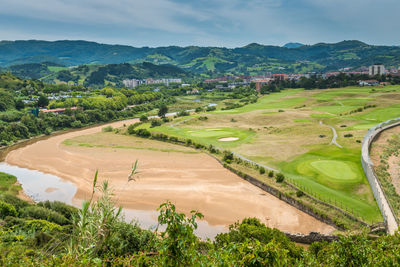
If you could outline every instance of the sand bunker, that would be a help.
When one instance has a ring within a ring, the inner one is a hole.
[[[224,137],[226,138],[221,138],[217,140],[219,141],[226,142],[231,141],[235,141],[239,139],[238,137]]]
[[[214,158],[202,153],[166,152],[141,149],[124,149],[101,147],[68,146],[61,143],[65,140],[80,136],[101,133],[101,129],[108,125],[68,133],[56,136],[10,152],[6,159],[7,163],[52,174],[72,182],[79,188],[73,200],[75,204],[80,205],[82,201],[90,197],[94,173],[99,169],[99,183],[104,179],[108,179],[114,191],[117,202],[126,208],[141,210],[156,210],[160,204],[168,200],[172,201],[180,211],[190,214],[190,210],[197,210],[204,214],[204,219],[211,225],[228,225],[248,217],[257,217],[268,226],[277,228],[283,231],[298,233],[308,233],[312,231],[326,233],[332,232],[334,228],[317,220],[247,182],[221,166]],[[139,162],[139,173],[134,181],[128,182],[128,177],[132,164],[137,158]],[[120,127],[124,124],[128,125],[138,120],[133,120],[108,124],[115,128]],[[113,144],[118,136],[110,132],[113,137]],[[154,146],[160,144],[155,141]],[[175,147],[182,150],[180,146]]]

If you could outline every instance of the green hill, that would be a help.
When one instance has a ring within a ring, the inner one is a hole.
[[[398,67],[400,60],[400,47],[394,46],[379,46],[369,45],[359,41],[345,41],[333,44],[321,43],[309,45],[290,44],[284,47],[264,45],[253,43],[243,47],[236,48],[212,47],[200,47],[196,46],[180,47],[174,46],[150,48],[146,47],[137,48],[129,46],[100,44],[95,42],[79,41],[57,41],[53,42],[31,40],[27,41],[0,41],[0,66],[5,67],[18,64],[52,62],[68,66],[75,66],[89,64],[101,65],[127,63],[134,64],[148,62],[155,64],[170,64],[186,70],[210,76],[229,73],[255,75],[264,73],[268,71],[292,73],[336,70],[346,67],[355,68],[380,62],[389,67]]]

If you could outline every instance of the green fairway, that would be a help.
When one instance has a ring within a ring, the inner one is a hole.
[[[235,109],[223,110],[219,108],[212,112],[179,118],[170,126],[166,124],[148,130],[195,141],[205,145],[212,145],[233,151],[255,161],[280,170],[292,182],[306,192],[352,213],[367,222],[376,222],[382,218],[360,163],[360,142],[368,130],[380,122],[393,118],[400,117],[400,86],[388,86],[386,87],[349,87],[345,88],[316,90],[290,89],[260,97],[257,102]],[[328,125],[334,128],[338,134],[337,141],[341,148],[331,144],[333,134]],[[198,120],[196,116],[208,116],[208,120]],[[173,125],[176,121],[185,121],[184,123]],[[149,123],[139,127],[149,128]],[[224,142],[220,138],[231,138]],[[212,102],[212,98],[206,100]]]
[[[331,145],[330,147],[317,149],[302,155],[290,162],[282,163],[281,168],[294,182],[302,187],[306,191],[315,193],[322,199],[331,203],[340,203],[348,209],[354,211],[366,221],[378,221],[381,215],[373,198],[372,193],[367,180],[364,175],[359,158],[359,150],[353,150],[341,149]]]
[[[275,109],[280,108],[285,108],[294,107],[303,103],[307,98],[303,97],[293,98],[286,98],[295,95],[303,91],[303,89],[289,89],[278,93],[274,93],[260,98],[256,103],[247,105],[243,107],[235,109],[229,110],[219,110],[214,113],[221,114],[236,114],[249,112],[257,110]]]
[[[357,179],[357,173],[352,170],[351,166],[345,162],[333,160],[317,160],[319,161],[314,161],[310,163],[310,166],[314,168],[316,171],[329,178],[329,180],[335,180],[335,182],[342,181],[342,180],[347,182],[351,181],[354,182],[358,182],[361,180]]]
[[[188,139],[190,139],[195,142],[207,145],[210,144],[223,148],[230,148],[238,146],[238,145],[251,142],[256,133],[252,131],[239,129],[229,128],[207,128],[203,129],[191,128],[179,128],[167,126],[160,126],[162,127],[150,128],[148,129],[152,132],[161,132],[168,135]],[[219,141],[219,139],[224,138],[228,138],[230,137],[239,139],[232,141]]]

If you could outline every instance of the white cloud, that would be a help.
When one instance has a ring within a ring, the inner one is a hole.
[[[66,36],[60,39],[74,38],[90,38],[97,41],[123,42],[154,46],[175,44],[182,45],[198,45],[241,46],[253,42],[268,44],[280,44],[290,41],[297,41],[305,43],[328,42],[335,42],[347,39],[358,39],[372,43],[400,43],[400,38],[395,31],[400,4],[399,0],[242,0],[198,0],[194,1],[180,0],[38,0],[0,0],[0,16],[5,15],[21,22],[14,28],[29,35],[38,35],[38,39],[49,39],[48,36]],[[34,27],[28,23],[23,24],[26,19],[39,22],[43,30]],[[60,28],[60,33],[51,34],[46,28]],[[11,31],[0,24],[0,29]],[[32,29],[37,30],[36,34],[32,34]]]

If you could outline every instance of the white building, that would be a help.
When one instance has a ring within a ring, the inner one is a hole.
[[[385,68],[383,64],[375,64],[369,67],[369,75],[371,76],[380,75],[384,75],[385,73]]]
[[[125,87],[130,88],[134,88],[140,84],[140,81],[136,79],[125,79],[124,81],[123,79],[123,83]]]

